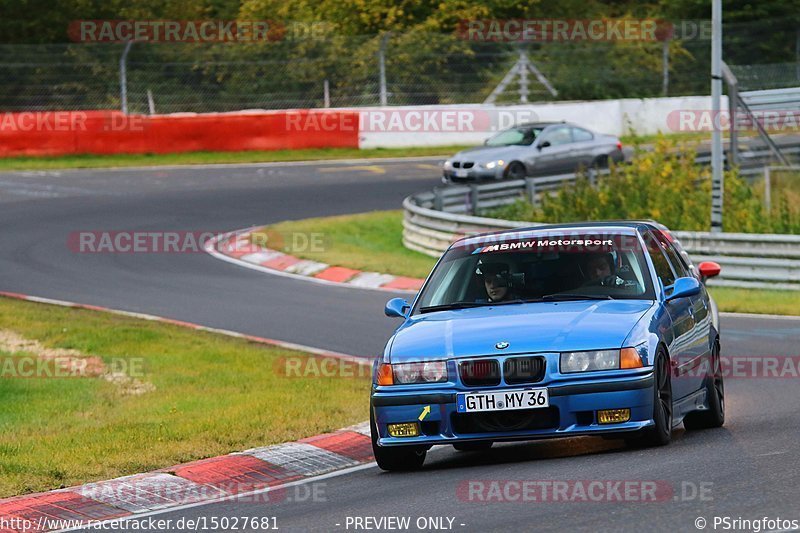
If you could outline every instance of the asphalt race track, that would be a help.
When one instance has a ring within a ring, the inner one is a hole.
[[[436,185],[435,160],[274,164],[215,167],[3,173],[0,178],[0,290],[149,313],[368,357],[379,353],[394,324],[381,311],[390,294],[374,291],[335,288],[251,271],[215,259],[205,254],[78,254],[67,248],[68,235],[76,231],[223,231],[282,220],[384,209],[397,209],[404,195]],[[353,531],[352,517],[410,516],[413,531],[418,517],[449,517],[455,531],[608,530],[696,531],[695,518],[704,517],[711,531],[713,517],[800,519],[796,493],[800,470],[800,396],[797,378],[727,379],[727,421],[724,429],[693,433],[677,430],[669,448],[627,451],[617,442],[590,438],[499,445],[487,452],[454,452],[450,447],[432,450],[422,471],[410,474],[386,474],[372,466],[307,483],[318,491],[318,498],[300,497],[297,487],[288,490],[287,497],[275,503],[223,502],[163,513],[158,518],[241,516],[274,516],[283,531]],[[486,503],[470,500],[463,488],[472,480],[596,480],[654,481],[672,486],[674,494],[664,501],[643,503],[529,502]],[[800,320],[723,316],[723,355],[797,355]]]

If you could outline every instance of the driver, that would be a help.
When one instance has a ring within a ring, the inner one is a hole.
[[[584,276],[586,280],[584,285],[593,286],[600,286],[613,287],[625,285],[625,280],[616,275],[613,255],[610,253],[603,253],[591,254],[584,260],[583,269]]]
[[[505,263],[485,263],[479,260],[475,273],[484,286],[489,302],[499,302],[516,298],[510,290],[510,285],[511,277],[509,265]]]

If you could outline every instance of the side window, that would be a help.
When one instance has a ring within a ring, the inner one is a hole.
[[[542,140],[542,142],[546,141],[550,142],[550,146],[557,146],[570,143],[572,142],[571,128],[567,126],[557,126],[548,130]]]
[[[659,244],[649,233],[645,239],[647,251],[654,265],[658,277],[665,288],[675,283],[675,276],[670,265]]]
[[[692,276],[686,264],[676,251],[674,247],[668,241],[662,233],[658,232],[653,232],[655,237],[665,253],[675,272],[678,277],[683,277]]]
[[[572,134],[574,142],[585,142],[593,140],[594,137],[592,133],[588,131],[581,128],[572,128]]]

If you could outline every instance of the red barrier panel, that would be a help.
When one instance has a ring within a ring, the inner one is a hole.
[[[0,113],[0,157],[81,154],[153,153],[170,153],[200,151],[241,151],[339,147],[358,148],[358,112],[348,111],[297,110],[272,112],[154,115],[125,115],[116,111],[71,111]]]

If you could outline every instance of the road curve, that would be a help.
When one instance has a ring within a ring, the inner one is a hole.
[[[324,286],[241,269],[203,254],[76,254],[67,247],[67,237],[73,231],[156,230],[221,231],[288,219],[395,208],[406,194],[435,185],[434,159],[407,162],[244,165],[240,166],[47,172],[0,173],[0,289],[154,314],[358,355],[378,354],[395,323],[382,316],[382,304],[392,295]],[[412,474],[382,474],[375,466],[320,481],[317,501],[291,497],[276,503],[223,502],[159,514],[159,518],[230,516],[276,516],[278,526],[284,531],[345,531],[348,517],[425,516],[454,518],[452,528],[459,531],[595,529],[633,531],[695,531],[695,518],[721,516],[750,518],[775,517],[800,519],[795,493],[798,470],[800,399],[796,379],[740,379],[727,381],[728,421],[724,429],[693,433],[677,431],[671,447],[627,452],[616,442],[590,438],[501,445],[485,453],[457,453],[445,448],[433,450],[423,470]],[[677,499],[653,503],[484,503],[470,500],[458,489],[471,480],[594,480],[653,480],[673,486]],[[800,321],[726,316],[723,320],[723,350],[726,355],[796,355]],[[701,486],[707,491],[703,500],[688,497]]]

